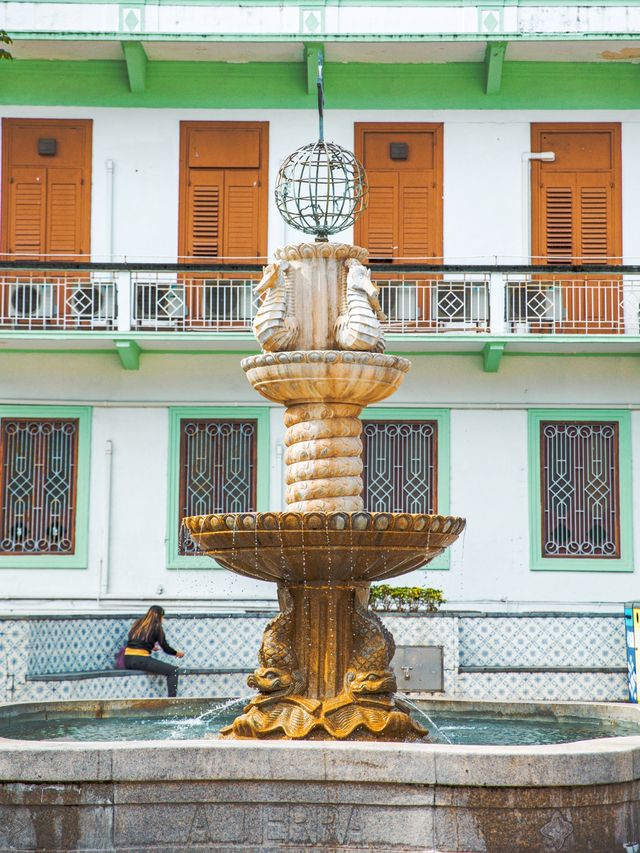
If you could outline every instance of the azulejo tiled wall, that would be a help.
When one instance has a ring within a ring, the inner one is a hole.
[[[625,660],[626,650],[623,618],[607,616],[551,616],[495,616],[460,619],[460,666],[568,666],[609,667],[619,665]]]
[[[622,615],[558,614],[497,615],[443,612],[436,614],[382,614],[387,627],[392,631],[397,645],[435,645],[443,648],[445,693],[452,696],[504,700],[547,700],[620,701],[626,699],[624,619]],[[134,617],[93,615],[68,617],[38,617],[0,620],[0,701],[165,696],[166,684],[162,677],[142,675],[35,680],[31,677],[113,670],[115,653],[123,644]],[[189,669],[253,669],[262,633],[273,613],[199,615],[179,614],[167,619],[165,626],[169,644],[186,651],[182,665]],[[179,694],[186,697],[249,695],[245,673],[188,673],[181,678]],[[565,671],[546,672],[534,671],[542,667]],[[519,673],[512,668],[526,668]]]

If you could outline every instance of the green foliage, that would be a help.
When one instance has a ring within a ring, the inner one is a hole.
[[[4,30],[0,30],[0,45],[5,44],[9,45],[13,43],[12,39],[9,36]],[[0,60],[12,60],[13,58],[10,52],[0,47]]]
[[[386,611],[415,612],[421,611],[434,612],[446,601],[441,590],[433,588],[413,587],[395,587],[385,584],[371,586],[369,603],[371,608],[375,610]]]

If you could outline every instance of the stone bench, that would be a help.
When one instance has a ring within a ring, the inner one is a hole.
[[[142,670],[114,669],[105,669],[103,670],[58,672],[45,674],[27,674],[25,678],[29,682],[45,681],[74,681],[101,678],[114,677],[163,675],[159,673],[153,673]],[[254,670],[247,668],[219,667],[217,668],[179,668],[179,676],[200,675],[248,674]]]

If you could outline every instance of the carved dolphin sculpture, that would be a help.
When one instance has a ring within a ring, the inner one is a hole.
[[[344,264],[340,286],[339,316],[335,324],[334,332],[338,348],[344,350],[373,351],[383,352],[385,348],[384,335],[379,321],[386,319],[379,302],[379,290],[376,284],[371,281],[370,271],[355,259],[348,259]]]
[[[294,292],[287,280],[286,272],[290,264],[284,261],[271,263],[264,268],[262,279],[255,288],[256,295],[264,297],[253,321],[253,332],[264,351],[280,351],[292,349],[298,337],[299,327],[295,317]]]

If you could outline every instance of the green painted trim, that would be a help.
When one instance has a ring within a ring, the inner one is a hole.
[[[489,372],[494,373],[499,371],[500,364],[505,351],[506,345],[502,343],[486,343],[482,349],[483,363],[483,368],[484,372]]]
[[[504,63],[508,42],[494,42],[488,43],[485,52],[485,93],[488,95],[495,95],[500,93],[502,80]]]
[[[265,406],[261,407],[240,405],[228,406],[170,407],[169,412],[168,504],[166,541],[167,545],[167,569],[208,570],[222,568],[213,560],[206,557],[187,557],[178,555],[178,528],[176,521],[179,511],[180,420],[187,418],[210,418],[234,420],[249,418],[256,420],[258,430],[256,456],[257,474],[256,502],[258,511],[267,511],[269,506],[270,472],[270,407]]]
[[[621,410],[585,409],[557,409],[533,409],[528,411],[528,454],[530,565],[531,570],[551,571],[634,572],[633,535],[632,445],[631,438],[631,416],[629,411]],[[568,421],[618,421],[619,436],[620,535],[621,539],[621,559],[597,558],[542,558],[541,486],[540,467],[541,461],[539,435],[540,422],[545,420]]]
[[[122,366],[126,370],[139,370],[141,349],[139,345],[134,341],[116,341],[115,344],[117,353]]]
[[[306,89],[308,95],[316,95],[317,91],[317,78],[318,54],[322,55],[323,65],[325,54],[324,46],[321,42],[309,43],[304,43],[304,59],[306,67]]]
[[[0,409],[0,418],[22,417],[37,418],[77,418],[79,423],[77,465],[75,535],[75,553],[71,555],[0,555],[0,569],[86,569],[88,565],[88,543],[90,500],[91,449],[92,407],[60,406],[2,405]]]
[[[324,67],[329,108],[334,109],[597,109],[640,109],[640,91],[637,68],[631,64],[531,62],[505,62],[501,92],[486,98],[483,63],[417,64],[329,63]],[[80,69],[76,61],[21,60],[3,64],[0,91],[0,103],[15,105],[55,105],[169,108],[271,108],[310,109],[308,92],[298,63],[149,62],[145,92],[130,92],[125,63],[116,61],[83,61]]]
[[[121,42],[121,45],[125,59],[129,83],[129,88],[132,93],[143,93],[146,87],[147,65],[148,62],[147,55],[141,42],[125,40]]]
[[[407,407],[367,407],[361,414],[361,420],[429,420],[436,421],[438,430],[437,443],[437,510],[439,514],[446,515],[450,513],[450,475],[451,471],[450,448],[450,409],[413,408]],[[450,570],[450,549],[447,550],[426,567],[424,571],[435,570]]]

